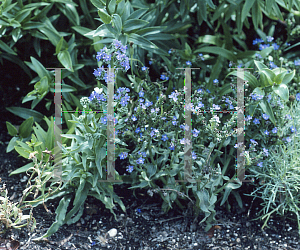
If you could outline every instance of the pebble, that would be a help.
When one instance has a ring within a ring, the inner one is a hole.
[[[113,228],[114,229],[111,229],[107,232],[110,237],[115,237],[117,234],[117,229]]]

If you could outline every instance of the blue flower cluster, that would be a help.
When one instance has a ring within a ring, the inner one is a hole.
[[[126,55],[127,46],[123,46],[121,42],[117,40],[114,40],[114,47],[109,50],[106,46],[98,52],[96,58],[99,63],[100,60],[109,65],[106,67],[110,68],[111,66],[110,64],[113,59],[114,67],[120,68],[124,68],[125,72],[126,71],[130,68],[129,63],[129,59]],[[96,69],[94,69],[94,73],[93,73],[98,80],[104,79],[106,83],[107,81],[108,83],[109,79],[114,79],[114,75],[109,75],[102,64],[102,66]]]

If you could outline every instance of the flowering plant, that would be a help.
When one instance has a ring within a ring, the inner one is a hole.
[[[179,199],[194,197],[196,211],[206,214],[202,221],[206,221],[208,230],[214,220],[215,211],[213,206],[217,200],[217,194],[225,189],[226,200],[231,190],[240,187],[241,183],[228,182],[224,184],[224,180],[229,180],[215,160],[223,153],[219,150],[231,143],[231,138],[235,133],[232,129],[236,122],[236,114],[214,113],[221,108],[219,104],[212,104],[213,98],[204,104],[201,100],[208,98],[209,93],[200,88],[194,91],[191,98],[192,102],[190,106],[183,107],[184,97],[184,90],[174,91],[168,96],[164,95],[162,84],[156,83],[159,88],[152,88],[151,84],[139,80],[133,76],[128,75],[129,79],[141,83],[131,85],[133,91],[125,87],[119,87],[113,101],[115,115],[114,119],[117,149],[116,154],[127,163],[125,168],[129,175],[120,175],[118,166],[115,172],[117,179],[132,184],[131,189],[144,188],[153,194],[152,190],[160,190],[159,194],[163,201],[162,209],[166,212],[171,208],[174,201],[181,209],[185,209]],[[94,148],[97,138],[101,140],[102,150],[106,136],[106,127],[108,120],[112,118],[106,114],[108,88],[103,83],[94,89],[89,98],[85,97],[81,99],[82,105],[88,110],[97,108],[97,112],[84,113],[77,121],[81,131],[79,136],[87,138],[86,144],[90,144],[90,150],[97,152]],[[191,168],[193,177],[188,186],[184,181],[181,185],[176,180],[183,181],[185,169],[184,160],[184,146],[192,144],[192,158],[195,162]],[[184,123],[184,110],[191,110],[194,129],[192,129],[192,139],[184,138],[184,131],[189,129],[189,125]],[[96,157],[88,155],[86,159],[95,158],[98,172],[101,168],[100,178],[104,177],[103,171],[106,167],[103,161],[98,161]],[[102,78],[107,82],[108,75],[100,68],[94,72],[96,77]],[[113,60],[101,51],[98,58],[105,61],[110,58],[110,65],[115,64],[114,60],[119,60],[116,56]],[[92,125],[93,129],[88,133],[81,124],[82,120],[86,122],[86,126]],[[234,101],[230,97],[225,100],[229,109],[233,108]],[[76,154],[83,149],[79,142]],[[74,153],[66,148],[70,157]],[[223,164],[229,164],[228,158],[224,160]],[[159,95],[153,103],[153,95]],[[129,145],[134,145],[133,148],[123,147]],[[77,140],[75,136],[72,144]],[[87,154],[92,154],[88,149]],[[123,66],[127,64],[125,59]],[[114,46],[119,43],[115,41]],[[79,159],[77,164],[81,164]]]
[[[299,183],[299,172],[300,168],[299,163],[299,136],[298,132],[300,128],[300,124],[299,120],[300,116],[300,95],[298,92],[297,96],[298,102],[293,104],[291,109],[285,106],[280,111],[277,118],[281,126],[280,133],[282,141],[267,148],[263,147],[263,151],[255,150],[258,143],[252,138],[250,148],[252,149],[251,156],[255,155],[254,151],[258,151],[258,155],[256,157],[259,163],[254,167],[249,168],[250,173],[249,177],[251,177],[259,179],[259,183],[258,188],[249,195],[255,198],[259,198],[263,200],[260,215],[257,219],[261,219],[264,220],[263,229],[267,224],[268,220],[273,213],[283,216],[289,212],[293,212],[297,217],[299,232],[300,232],[299,195],[298,189],[300,188]],[[277,132],[277,128],[274,128],[272,132]],[[264,114],[264,119],[268,118]],[[248,161],[248,164],[254,163]]]

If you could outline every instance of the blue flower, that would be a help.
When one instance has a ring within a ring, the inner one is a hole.
[[[267,157],[268,155],[268,150],[265,148],[263,148],[263,152]]]
[[[204,60],[204,58],[202,53],[200,53],[199,56],[200,57],[203,62]]]
[[[139,97],[143,97],[144,96],[144,92],[142,91],[139,92]]]
[[[141,71],[144,71],[148,68],[145,66],[144,65],[141,69],[143,70]]]
[[[211,93],[210,90],[207,89],[206,91],[209,93]]]
[[[143,155],[141,156],[146,157],[146,153],[144,152],[138,152],[138,154]]]
[[[300,101],[300,93],[297,93],[296,96],[296,100],[299,101]],[[299,63],[299,65],[300,65],[300,64]]]
[[[291,142],[291,138],[289,137],[287,137],[286,140],[287,142]]]
[[[170,78],[165,76],[166,75],[161,75],[160,79],[163,80],[168,80]]]
[[[259,46],[259,50],[262,50],[267,48],[271,46],[268,44],[260,44]]]
[[[202,93],[204,91],[202,89],[198,89],[197,91],[198,93]]]
[[[107,122],[107,117],[105,116],[103,117],[101,117],[100,120],[101,123],[106,124]]]
[[[272,42],[274,39],[274,37],[269,36],[265,37],[267,38],[267,42]]]
[[[172,92],[170,96],[169,94],[168,96],[171,100],[172,97],[173,101],[177,102],[176,101],[178,100],[177,96],[178,94],[174,92]]]
[[[141,130],[139,127],[134,131],[137,133],[139,133]]]
[[[296,132],[297,131],[295,127],[293,126],[290,127],[291,131],[292,132]]]
[[[218,83],[220,81],[218,79],[214,79],[213,82],[214,83]]]
[[[133,114],[131,119],[134,121],[138,120],[137,119]]]
[[[136,209],[137,213],[141,213],[141,209],[137,208],[139,209]]]
[[[192,65],[193,64],[189,61],[186,61],[187,66],[188,65]]]
[[[96,243],[94,240],[91,244],[91,246],[94,246]]]
[[[286,117],[288,119],[292,120],[292,119],[291,115],[287,114]]]
[[[272,44],[272,45],[274,48],[274,50],[278,50],[280,46],[275,43]]]
[[[152,105],[153,105],[153,103],[148,101],[146,101],[145,106],[148,107]]]
[[[131,166],[129,165],[126,170],[127,171],[130,173],[133,171],[134,167],[135,166]]]
[[[257,164],[257,166],[262,167],[263,167],[263,162],[261,162]]]
[[[161,140],[165,141],[169,139],[168,138],[166,134],[164,136],[163,134]]]
[[[277,128],[275,126],[272,130],[272,131],[274,134],[278,132]]]
[[[197,137],[200,132],[200,131],[195,128],[194,128],[193,132],[193,136],[196,137]]]
[[[172,142],[171,145],[169,148],[170,150],[174,150],[175,148],[175,146]]]
[[[251,140],[249,141],[255,145],[259,144],[253,139],[249,139]]]
[[[274,62],[270,62],[270,67],[273,68],[277,68],[278,67],[277,64],[276,66]]]
[[[145,158],[144,160],[141,156],[137,161],[137,164],[144,164],[144,162]]]
[[[123,152],[119,155],[120,159],[126,159],[128,155],[128,153],[127,152]]]
[[[171,48],[168,52],[170,55],[172,52]]]
[[[192,155],[192,159],[196,160],[197,158],[197,156],[195,152],[193,150]]]
[[[256,38],[258,39],[253,40],[253,45],[257,44],[258,43],[265,42],[261,39],[260,39]]]
[[[260,123],[259,119],[255,118],[253,121],[254,124],[260,124]]]
[[[149,65],[152,65],[152,61],[149,61]]]
[[[128,103],[125,98],[122,98],[120,102],[120,103],[123,107],[127,105]]]
[[[269,135],[269,132],[266,130],[263,132],[267,135]]]
[[[256,52],[255,57],[259,57],[257,58],[262,59],[262,57],[258,52],[257,54]]]

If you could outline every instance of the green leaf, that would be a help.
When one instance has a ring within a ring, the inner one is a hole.
[[[282,13],[278,5],[276,3],[273,5],[273,9],[276,19],[278,18],[282,21],[284,21],[284,19],[282,15]]]
[[[201,36],[198,38],[198,42],[201,43],[205,43],[214,45],[219,46],[221,46],[222,43],[219,37],[214,35],[203,35],[205,36]]]
[[[137,20],[141,20],[139,18],[146,13],[148,9],[139,9],[137,10],[130,14],[130,15],[127,19],[127,21],[131,19]]]
[[[124,32],[128,32],[133,30],[142,28],[143,27],[149,23],[148,21],[137,19],[130,19],[126,21],[125,22],[123,28]]]
[[[237,60],[236,56],[230,51],[223,48],[222,48],[215,46],[207,46],[196,50],[194,53],[210,53],[218,55],[226,58],[231,61],[236,62]]]
[[[6,152],[7,153],[11,152],[14,148],[14,147],[18,145],[17,144],[16,141],[20,138],[16,137],[13,137],[10,141],[7,147]]]
[[[37,22],[29,21],[25,23],[24,23],[22,27],[23,30],[27,30],[38,29],[44,26],[44,24],[40,22]]]
[[[114,26],[115,26],[118,32],[118,34],[120,34],[122,29],[122,21],[121,17],[117,14],[113,14],[112,17]]]
[[[216,7],[212,1],[213,0],[206,0],[207,4],[213,9],[217,8]]]
[[[53,234],[58,231],[58,230],[64,223],[65,218],[67,211],[71,198],[71,196],[65,196],[60,200],[59,205],[55,211],[56,215],[55,221],[48,230],[42,237],[33,240],[39,240],[43,238],[49,237]]]
[[[270,102],[268,102],[264,99],[262,100],[260,100],[259,104],[262,109],[264,112],[265,113],[270,117],[270,119],[275,126],[276,126],[275,118],[273,112],[273,111],[269,103]]]
[[[280,73],[275,76],[274,81],[277,85],[281,84],[284,77],[287,73],[287,71],[283,71],[285,72]]]
[[[89,38],[93,36],[87,36],[86,34],[92,31],[91,29],[85,27],[79,26],[72,26],[71,28],[73,29],[80,34]]]
[[[42,27],[38,30],[40,31],[44,34],[46,35],[49,40],[53,45],[54,46],[56,46],[58,43],[61,37],[55,29],[51,29],[47,27]]]
[[[272,11],[272,6],[274,5],[275,1],[276,0],[266,0],[266,6],[265,10],[267,11],[268,15],[270,15]]]
[[[63,45],[64,39],[62,36],[56,47],[56,54],[58,54],[61,50]]]
[[[258,2],[259,1],[255,1],[255,2],[252,9],[252,20],[254,27],[255,30],[258,30],[258,26],[261,22],[261,12]]]
[[[267,68],[268,70],[268,67],[264,64],[258,61],[254,60],[255,65],[256,65],[260,72],[262,69],[266,69]]]
[[[102,147],[101,149],[96,151],[96,157],[95,162],[100,176],[102,179],[103,174],[102,171],[102,167],[103,167],[101,163],[104,158],[105,160],[106,156],[106,148]]]
[[[47,76],[43,76],[45,77],[42,77],[40,81],[36,83],[34,87],[35,87],[35,89],[38,93],[42,95],[43,94],[46,92],[48,92],[49,87],[48,83],[48,79]]]
[[[253,116],[254,113],[258,105],[258,103],[254,104],[252,104],[248,106],[249,110],[249,115],[252,116]]]
[[[34,163],[32,162],[30,163],[29,163],[25,165],[24,166],[17,169],[10,173],[9,176],[22,173],[26,172],[28,169],[34,167]]]
[[[45,68],[38,60],[33,57],[30,57],[31,61],[36,72],[40,78],[44,78],[42,77],[47,76],[49,81],[50,79],[51,81],[51,76],[50,74]]]
[[[268,69],[263,69],[259,72],[261,72],[265,75],[268,80],[269,85],[273,85],[274,81],[275,83],[275,78],[276,76],[274,72],[272,70]]]
[[[199,14],[204,21],[207,22],[207,13],[206,2],[202,0],[198,0],[198,8]]]
[[[111,15],[115,13],[116,4],[116,0],[109,0],[109,4],[107,5],[106,3],[106,7],[108,8],[106,8],[109,15]]]
[[[33,117],[35,122],[40,122],[43,118],[44,116],[40,113],[37,111],[29,109],[18,107],[7,107],[6,109],[12,113],[24,119],[27,119],[32,116]]]
[[[85,187],[86,181],[86,180],[81,177],[80,180],[80,182],[76,192],[75,198],[73,204],[74,206],[77,205],[81,198],[81,195],[83,194],[81,194]]]
[[[260,52],[260,55],[263,57],[261,58],[265,58],[275,49],[273,47],[268,47],[264,49]]]
[[[256,89],[254,88],[259,87],[259,85],[257,79],[250,73],[246,71],[244,73],[244,77],[245,81],[248,81],[249,85],[251,88],[252,89]],[[227,74],[225,78],[226,78],[231,75],[237,76],[237,71],[234,71]]]
[[[293,70],[293,72],[286,74],[283,79],[281,83],[283,84],[287,84],[293,79],[295,74],[295,70]]]
[[[32,130],[32,126],[34,121],[33,117],[31,117],[27,119],[20,125],[19,130],[19,134],[22,138],[26,138],[30,135]]]
[[[147,50],[147,49],[151,48],[149,49],[158,49],[158,48],[155,44],[151,42],[147,39],[139,35],[133,33],[129,35],[128,39],[131,43],[132,42],[137,45]]]
[[[105,2],[102,0],[90,0],[93,5],[97,8],[100,9],[105,7]]]
[[[220,205],[222,206],[227,200],[230,193],[233,189],[239,189],[237,188],[241,187],[242,183],[232,183],[232,182],[228,184],[227,185],[225,188],[225,190],[223,198]]]
[[[6,44],[1,40],[0,41],[0,48],[5,51],[5,52],[10,54],[18,56],[17,55],[17,53]]]
[[[110,23],[112,19],[110,15],[106,12],[107,11],[103,9],[99,9],[98,12],[98,14],[104,24],[108,24]]]
[[[246,0],[244,5],[242,11],[241,19],[242,23],[244,22],[247,16],[250,12],[250,10],[255,2],[254,0]]]
[[[14,147],[15,149],[19,154],[20,155],[26,159],[30,158],[29,157],[30,152],[27,150],[21,147],[16,146]]]
[[[6,121],[6,124],[8,132],[11,136],[16,136],[18,133],[18,131],[10,122]]]
[[[65,15],[73,25],[77,26],[80,25],[80,19],[76,9],[73,4],[70,3],[73,3],[68,1],[68,3],[66,5],[65,9],[65,13],[64,13]]]
[[[273,92],[274,92],[284,100],[287,102],[289,99],[289,91],[288,87],[284,84],[280,84],[279,86],[272,86]]]
[[[74,72],[72,65],[72,62],[71,57],[68,51],[69,50],[62,50],[64,51],[60,51],[57,56],[58,59],[65,68],[72,72]]]

